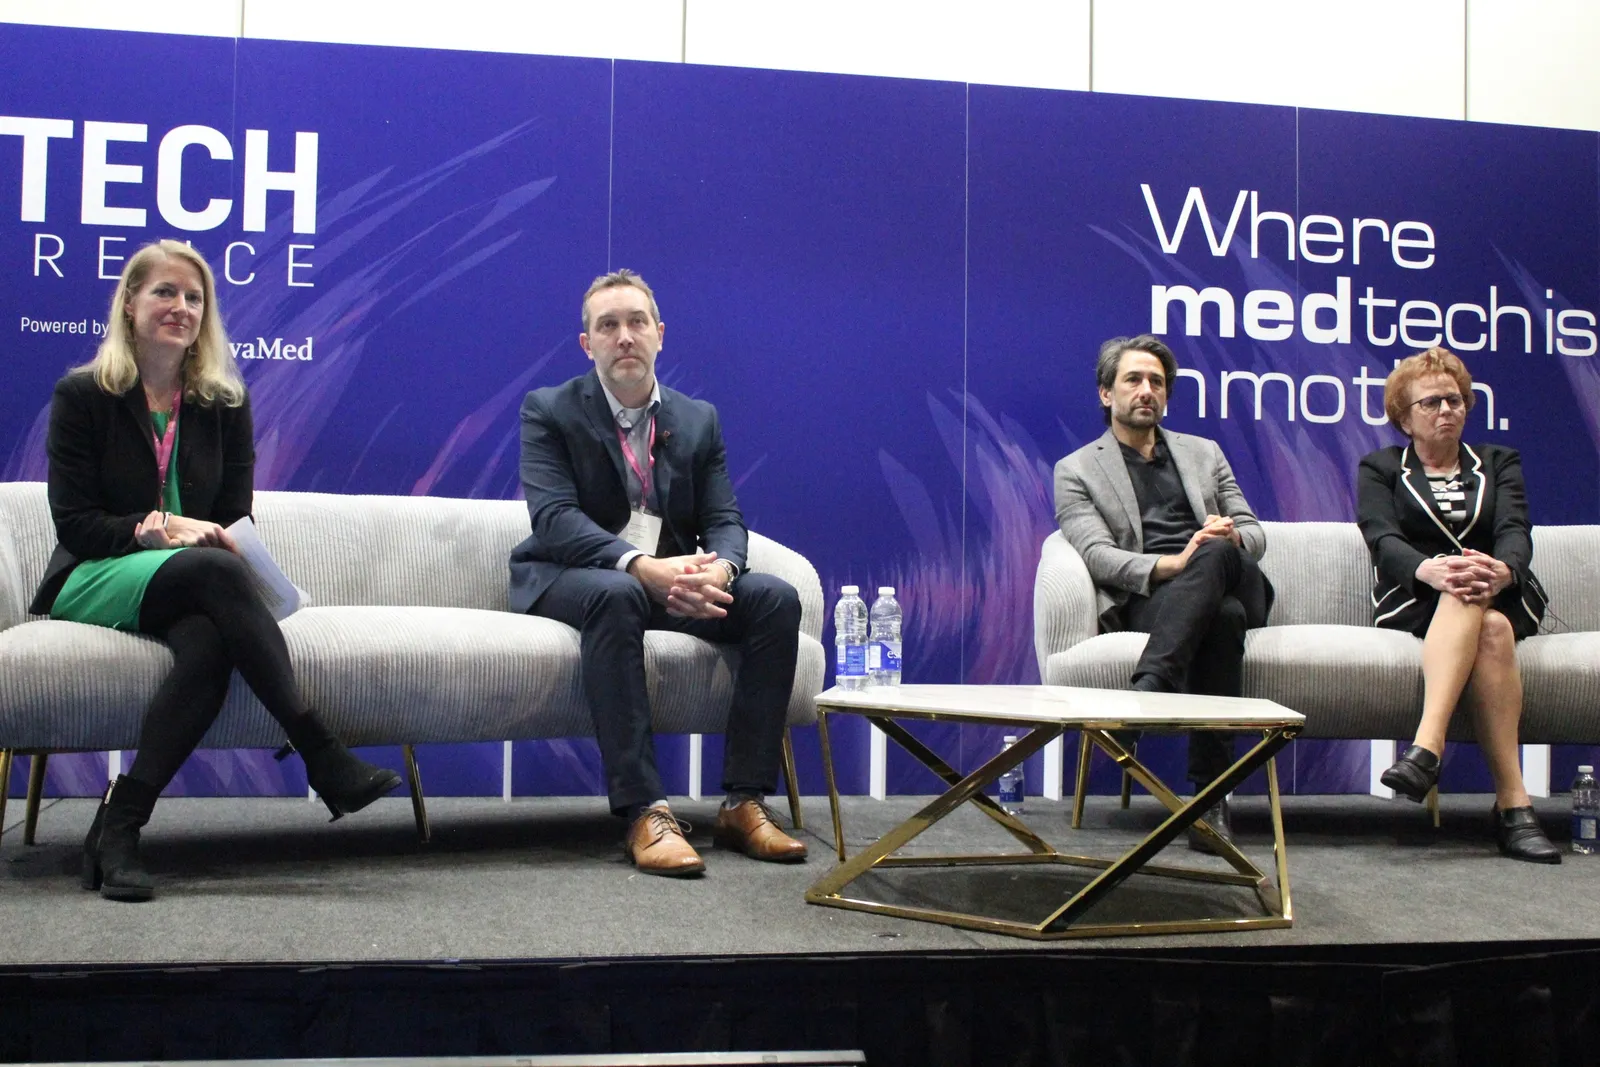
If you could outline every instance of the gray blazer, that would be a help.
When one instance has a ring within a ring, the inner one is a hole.
[[[1140,510],[1119,444],[1109,429],[1099,438],[1057,462],[1054,472],[1054,493],[1057,521],[1063,535],[1083,559],[1096,588],[1100,618],[1105,621],[1134,593],[1149,595],[1157,554],[1144,554]],[[1244,551],[1258,561],[1265,552],[1265,533],[1239,488],[1230,467],[1219,446],[1210,439],[1162,430],[1198,523],[1211,514],[1232,517]]]

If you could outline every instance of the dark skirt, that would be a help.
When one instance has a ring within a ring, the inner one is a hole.
[[[1537,634],[1544,611],[1543,596],[1525,595],[1523,583],[1513,583],[1494,598],[1491,607],[1505,615],[1512,626],[1516,641]],[[1376,622],[1379,627],[1409,632],[1419,638],[1425,637],[1442,593],[1419,581],[1411,603]],[[1397,591],[1394,596],[1399,599],[1406,594]]]

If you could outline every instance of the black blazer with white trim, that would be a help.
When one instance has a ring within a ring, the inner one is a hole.
[[[1459,555],[1467,548],[1486,553],[1505,563],[1513,572],[1515,588],[1530,577],[1532,549],[1524,483],[1519,453],[1513,448],[1495,445],[1472,446],[1460,444],[1461,477],[1466,495],[1467,519],[1461,531],[1453,533],[1438,515],[1423,465],[1411,447],[1392,446],[1372,453],[1361,459],[1358,475],[1358,522],[1374,562],[1374,620],[1381,624],[1415,602],[1421,585],[1414,573],[1423,560],[1438,555]]]

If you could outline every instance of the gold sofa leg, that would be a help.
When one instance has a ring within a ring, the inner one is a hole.
[[[783,735],[782,748],[783,766],[792,821],[795,830],[802,830],[804,826],[796,773],[796,768],[791,731],[786,727]]]
[[[1079,751],[1071,823],[1073,829],[1080,829],[1088,784],[1090,761],[1094,750],[1086,733],[1080,731]],[[1130,808],[1132,776],[1125,771],[1121,777],[1120,805],[1124,809]],[[1136,743],[1129,746],[1130,755],[1136,753]]]
[[[420,779],[420,774],[415,756],[414,745],[406,744],[403,748],[414,816],[419,841],[424,844],[431,842],[431,830],[425,804],[425,799]]]
[[[5,823],[6,806],[9,790],[9,783],[14,755],[13,751],[9,749],[0,749],[0,835],[3,835]]]
[[[1425,798],[1424,802],[1431,815],[1434,828],[1438,829],[1441,825],[1441,817],[1438,786],[1434,784]]]
[[[24,845],[35,845],[37,824],[45,779],[46,769],[49,753],[37,752],[31,755],[24,830]]]

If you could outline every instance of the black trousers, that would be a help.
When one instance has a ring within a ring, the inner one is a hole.
[[[621,570],[569,568],[540,596],[530,613],[567,623],[580,632],[582,682],[599,743],[611,809],[617,814],[666,796],[656,764],[642,640],[647,629],[672,630],[715,643],[738,645],[740,661],[725,737],[723,789],[768,793],[776,791],[786,713],[795,670],[801,609],[797,591],[782,579],[759,573],[744,573],[732,589],[734,599],[723,619],[699,620],[669,616],[664,607],[651,601],[637,580]]]
[[[150,703],[142,726],[136,755],[127,775],[159,791],[168,784],[220,712],[235,668],[273,716],[293,736],[308,713],[296,683],[282,631],[255,591],[247,567],[233,552],[217,548],[192,548],[173,554],[152,576],[140,606],[139,631],[158,638],[171,648],[175,662]]]
[[[1131,677],[1151,676],[1167,691],[1223,696],[1240,696],[1242,688],[1242,659],[1246,629],[1264,626],[1271,606],[1272,588],[1253,559],[1230,541],[1215,538],[1199,546],[1182,573],[1156,587],[1149,596],[1133,595],[1124,607],[1122,615],[1126,630],[1146,632],[1150,637]],[[1206,731],[1190,733],[1187,776],[1198,785],[1210,782],[1232,763],[1232,735]]]

